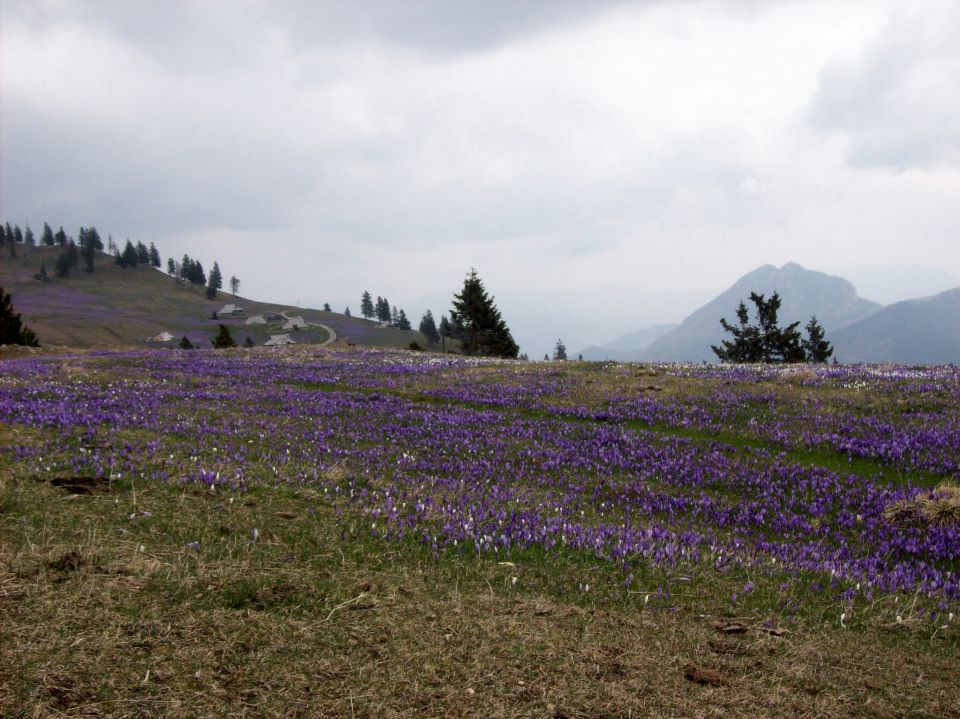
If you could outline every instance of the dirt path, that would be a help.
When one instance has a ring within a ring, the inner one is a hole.
[[[304,324],[321,328],[327,332],[329,336],[327,340],[317,345],[321,347],[333,343],[337,338],[337,333],[333,328],[327,325],[303,320]],[[289,312],[293,312],[293,310],[288,310],[279,313],[283,318],[289,321],[291,318],[287,316]]]

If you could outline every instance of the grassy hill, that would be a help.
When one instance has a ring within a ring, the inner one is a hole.
[[[176,280],[151,267],[121,268],[106,254],[98,253],[93,274],[77,268],[65,279],[54,277],[53,270],[58,253],[56,248],[28,248],[20,246],[18,258],[0,257],[0,285],[12,295],[14,307],[44,344],[76,347],[157,346],[150,338],[167,331],[177,339],[167,344],[175,345],[184,335],[196,346],[209,346],[221,322],[227,325],[239,345],[248,337],[256,344],[263,344],[272,334],[284,334],[282,312],[332,329],[338,340],[367,346],[406,347],[414,340],[422,347],[427,347],[426,338],[418,332],[379,327],[377,323],[336,313],[261,302],[223,292],[214,300],[206,299],[203,288]],[[328,341],[331,334],[322,327],[309,326],[289,333],[297,344],[316,344]],[[243,307],[244,312],[235,316],[212,318],[227,302]],[[49,279],[45,283],[34,278],[42,262],[46,265]],[[271,320],[266,324],[246,324],[247,317],[262,315]]]

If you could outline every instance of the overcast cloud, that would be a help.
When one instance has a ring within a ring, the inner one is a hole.
[[[385,0],[375,2],[51,0],[0,0],[0,215],[13,223],[95,225],[105,234],[156,243],[166,257],[188,253],[241,278],[243,293],[264,300],[358,305],[362,289],[384,295],[416,317],[429,305],[438,314],[472,265],[499,299],[506,319],[547,312],[576,317],[598,316],[627,328],[680,319],[713,288],[721,289],[760,264],[795,261],[815,269],[893,264],[931,265],[960,278],[960,1],[660,2]],[[567,338],[569,346],[604,337]],[[523,346],[534,356],[550,348]]]

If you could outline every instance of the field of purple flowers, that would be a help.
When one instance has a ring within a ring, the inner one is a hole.
[[[655,590],[648,577],[725,576],[734,588],[731,603],[763,586],[778,587],[779,609],[789,611],[790,597],[813,592],[849,608],[912,600],[913,619],[947,622],[960,604],[960,523],[948,521],[893,521],[891,512],[956,481],[960,466],[960,368],[852,367],[801,368],[571,363],[527,364],[405,352],[296,349],[282,351],[150,351],[26,357],[3,361],[0,377],[0,422],[36,431],[36,442],[0,447],[16,456],[18,473],[38,478],[68,475],[103,477],[119,482],[200,485],[212,493],[237,493],[280,486],[309,489],[312,501],[334,508],[344,527],[387,542],[415,542],[439,557],[453,552],[507,559],[523,552],[580,553],[603,560],[622,573],[623,592]],[[657,585],[654,601],[670,589]]]

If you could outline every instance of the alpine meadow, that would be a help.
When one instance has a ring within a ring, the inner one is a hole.
[[[321,719],[644,719],[946,719],[960,714],[960,112],[960,0],[771,0],[755,4],[702,0],[423,0],[416,2],[269,0],[1,0],[0,34],[0,717]]]

